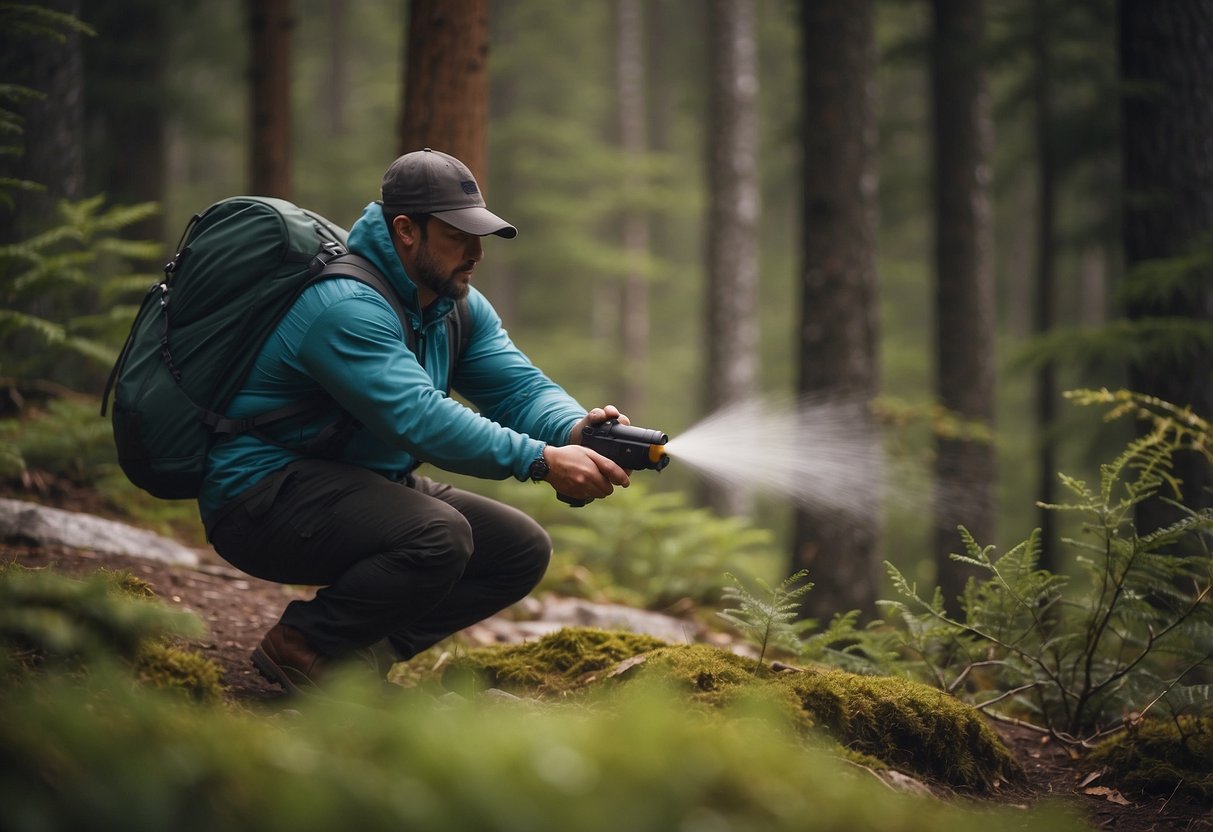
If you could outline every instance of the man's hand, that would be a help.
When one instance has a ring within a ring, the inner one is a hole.
[[[597,425],[609,420],[614,419],[625,425],[630,425],[630,420],[613,405],[608,405],[602,408],[596,408],[588,412],[585,417],[573,426],[568,441],[571,445],[580,445],[582,440],[582,430],[589,425]]]
[[[570,445],[561,447],[549,445],[543,451],[544,458],[550,468],[546,480],[559,494],[580,500],[587,500],[605,497],[611,494],[616,486],[627,487],[630,483],[629,473],[613,461],[593,450],[576,445]]]

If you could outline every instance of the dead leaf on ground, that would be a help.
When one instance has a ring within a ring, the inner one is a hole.
[[[646,662],[649,656],[649,653],[642,653],[631,657],[621,662],[617,665],[607,674],[607,678],[612,678],[620,676],[624,674],[632,668]]]
[[[1119,805],[1128,806],[1132,805],[1120,792],[1112,788],[1100,786],[1083,789],[1083,793],[1089,795],[1099,797],[1103,797],[1108,801]]]

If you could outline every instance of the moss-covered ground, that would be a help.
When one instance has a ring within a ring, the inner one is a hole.
[[[1172,719],[1151,719],[1101,745],[1089,756],[1092,763],[1106,765],[1116,781],[1125,787],[1149,795],[1165,798],[1178,796],[1213,804],[1213,719],[1179,717]]]
[[[532,698],[605,702],[623,686],[646,685],[666,687],[691,707],[707,712],[740,709],[757,702],[781,715],[792,732],[807,741],[826,739],[844,755],[870,765],[892,767],[948,789],[979,792],[1020,775],[1012,756],[976,710],[933,688],[903,679],[857,675],[837,670],[812,668],[776,672],[727,651],[706,645],[668,645],[648,636],[569,627],[530,643],[471,649],[446,664],[440,675],[445,686],[465,694],[491,687]]]

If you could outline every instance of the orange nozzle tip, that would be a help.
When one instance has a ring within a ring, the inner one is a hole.
[[[648,454],[650,462],[655,463],[659,462],[666,454],[665,447],[664,445],[657,445],[650,445]]]

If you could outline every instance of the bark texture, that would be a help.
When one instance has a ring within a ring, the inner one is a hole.
[[[801,277],[801,319],[798,336],[799,393],[809,396],[837,395],[867,401],[875,395],[878,385],[876,251],[877,240],[876,87],[877,56],[874,0],[825,0],[802,4],[804,79],[804,258]],[[807,568],[816,588],[806,596],[805,614],[821,619],[840,611],[873,609],[879,578],[877,546],[881,508],[876,494],[870,510],[862,518],[809,508],[796,512],[793,568]],[[878,443],[876,431],[870,428],[871,443]]]
[[[489,32],[489,0],[411,0],[410,5],[399,150],[402,154],[427,147],[453,155],[470,167],[487,199],[487,119]]]
[[[931,60],[936,289],[935,294],[936,396],[939,403],[965,421],[993,427],[995,416],[995,299],[991,256],[990,171],[989,161],[990,125],[988,94],[982,64],[985,21],[982,0],[933,0],[933,33]],[[963,524],[982,546],[994,542],[997,482],[995,449],[992,443],[962,438],[938,437],[935,468],[934,533],[937,580],[946,603],[953,608],[970,572],[949,558],[949,552],[964,553],[957,527]]]
[[[752,398],[757,392],[759,339],[757,307],[759,274],[758,227],[761,211],[758,170],[758,131],[757,108],[759,85],[753,0],[713,0],[708,12],[710,81],[707,145],[709,203],[706,242],[706,357],[705,412]],[[725,514],[744,514],[750,502],[746,495],[726,486],[710,484],[706,487],[709,505]]]

